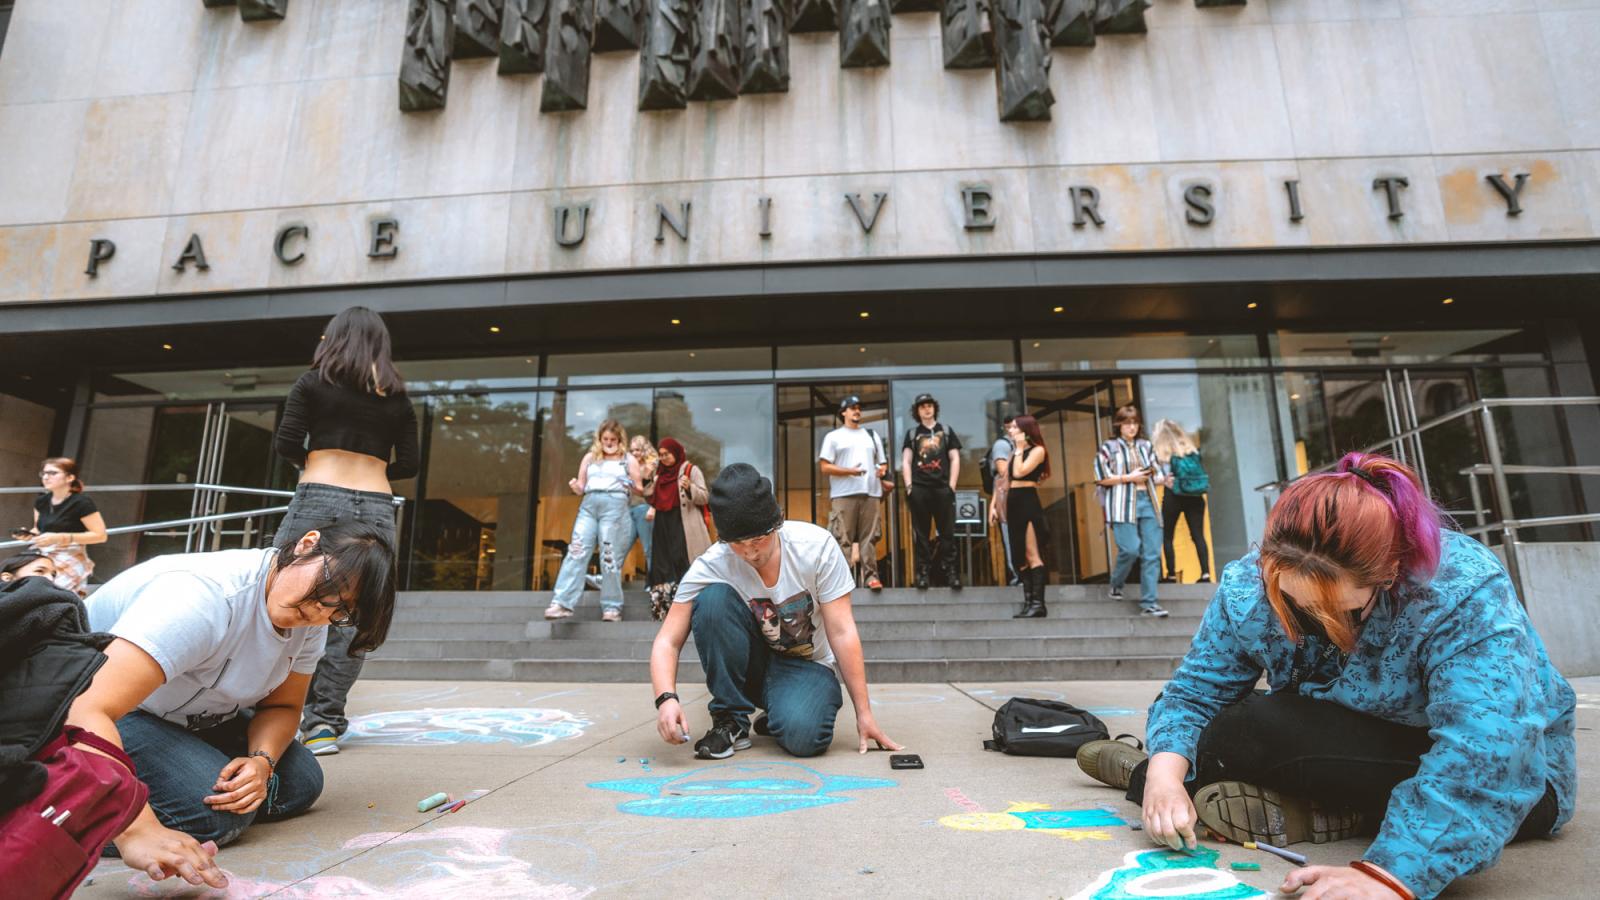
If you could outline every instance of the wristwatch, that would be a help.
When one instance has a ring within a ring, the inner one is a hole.
[[[676,700],[680,699],[677,694],[670,692],[664,692],[655,698],[655,706],[658,710],[667,700]]]
[[[268,752],[264,750],[255,750],[248,755],[251,757],[263,757],[269,762],[269,774],[275,773],[276,761],[274,757]]]

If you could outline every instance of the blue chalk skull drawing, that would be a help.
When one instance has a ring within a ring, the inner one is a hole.
[[[1123,866],[1105,872],[1093,883],[1069,900],[1141,900],[1157,897],[1167,900],[1243,900],[1266,896],[1265,892],[1239,881],[1229,873],[1215,868],[1219,850],[1202,846],[1187,854],[1161,849],[1131,852],[1126,855]]]
[[[562,710],[533,708],[464,708],[403,710],[353,717],[345,739],[346,743],[423,746],[447,746],[463,744],[510,744],[521,747],[536,747],[581,736],[592,721]]]
[[[643,816],[685,819],[718,819],[762,816],[845,802],[851,799],[838,793],[896,786],[896,782],[884,779],[828,775],[802,765],[790,763],[761,763],[757,764],[725,764],[700,768],[682,775],[627,779],[590,783],[594,789],[644,795],[641,799],[630,800],[617,805],[620,812]]]

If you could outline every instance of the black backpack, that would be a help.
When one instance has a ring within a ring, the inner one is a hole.
[[[1109,739],[1109,731],[1103,722],[1093,714],[1069,704],[1050,700],[1018,697],[1005,702],[995,714],[993,725],[994,740],[983,742],[984,749],[1016,755],[1059,757],[1075,757],[1080,746],[1091,741]]]
[[[993,443],[982,457],[980,463],[980,472],[983,490],[985,494],[993,496],[994,492],[996,476],[995,470],[995,462],[992,456],[993,450]]]

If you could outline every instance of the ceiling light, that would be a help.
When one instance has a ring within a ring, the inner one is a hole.
[[[453,422],[455,418],[451,415],[445,415],[442,419],[446,422]]]
[[[1453,298],[1445,298],[1441,301],[1443,305],[1450,305],[1455,302]]]
[[[169,343],[164,343],[161,345],[163,350],[169,351],[173,349],[173,345]]]
[[[681,320],[676,318],[670,319],[670,324],[676,326],[681,324]]]
[[[501,330],[499,326],[495,326],[491,325],[493,326],[489,326],[489,331],[492,333],[500,333]]]
[[[858,352],[863,353],[867,352],[865,347],[858,347]]]
[[[1039,348],[1041,343],[1037,341],[1033,341],[1035,342],[1032,342],[1032,347],[1035,348]]]
[[[696,353],[692,351],[690,351],[687,355],[691,358],[696,358]]]
[[[1053,308],[1053,313],[1060,313],[1064,312],[1064,306],[1057,306]]]
[[[1254,301],[1247,303],[1247,309],[1254,309],[1258,308],[1259,304]]]
[[[1297,393],[1293,393],[1289,396],[1291,400],[1300,400],[1301,395]]]
[[[866,311],[862,311],[859,313],[859,317],[864,319],[870,317],[870,312]]]
[[[524,363],[531,364],[535,363],[535,359],[533,358],[526,358]]]

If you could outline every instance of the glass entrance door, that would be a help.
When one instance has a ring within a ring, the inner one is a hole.
[[[1099,379],[1030,379],[1026,384],[1026,410],[1037,419],[1051,456],[1053,475],[1038,489],[1050,532],[1045,560],[1056,579],[1065,584],[1108,579],[1113,550],[1110,536],[1096,493],[1094,462],[1099,445],[1113,434],[1112,420],[1116,407],[1135,401],[1135,381],[1131,376]]]
[[[788,518],[808,520],[826,528],[830,521],[829,479],[819,473],[818,456],[826,433],[839,426],[838,405],[842,398],[853,395],[861,398],[864,427],[878,435],[893,470],[898,457],[889,438],[890,394],[887,381],[784,385],[778,387],[778,457],[775,490]],[[900,525],[895,503],[887,503],[882,512],[880,533],[871,550],[879,560],[878,573],[886,585],[895,586],[898,568],[894,563]]]

